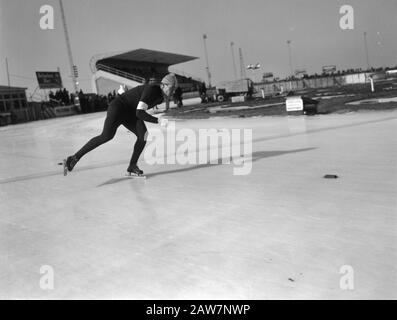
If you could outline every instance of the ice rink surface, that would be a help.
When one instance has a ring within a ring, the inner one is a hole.
[[[104,117],[102,113],[49,120],[0,128],[0,299],[103,299],[107,298],[154,299],[370,299],[397,298],[397,133],[397,111],[377,111],[303,117],[218,118],[207,120],[177,121],[177,128],[200,128],[253,129],[252,173],[244,176],[233,175],[233,165],[150,165],[140,162],[140,166],[147,175],[146,181],[123,178],[135,139],[124,127],[120,127],[114,140],[91,152],[77,164],[75,171],[64,177],[57,163],[80,148],[87,140],[100,132]],[[350,266],[354,272],[354,290],[342,290],[340,285],[345,266]],[[39,286],[48,274],[42,266],[50,266],[54,276],[54,289],[44,290]],[[324,174],[338,174],[339,180],[323,179]],[[148,124],[149,131],[155,126]]]

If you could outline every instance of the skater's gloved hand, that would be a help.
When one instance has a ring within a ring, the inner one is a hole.
[[[161,125],[159,126],[166,127],[168,126],[168,119],[166,119],[162,117],[161,116],[158,120],[158,123]]]
[[[119,89],[118,90],[118,94],[120,95],[124,93],[125,91],[125,87],[122,86],[124,85],[120,85]]]

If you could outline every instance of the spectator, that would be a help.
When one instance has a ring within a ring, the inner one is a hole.
[[[51,92],[50,90],[49,95],[50,100],[55,100],[55,96],[52,90]]]
[[[82,111],[82,113],[86,113],[88,112],[87,103],[87,99],[86,99],[84,94],[81,88],[78,94],[79,101],[80,103],[80,107]]]
[[[73,104],[75,103],[75,96],[72,92],[70,95],[70,103]]]
[[[183,106],[182,97],[182,93],[183,93],[181,88],[179,87],[178,86],[175,90],[174,95],[173,93],[174,102],[177,106],[179,108]]]
[[[60,103],[62,101],[61,96],[61,91],[59,90],[57,90],[55,94],[55,99]]]
[[[200,87],[199,89],[199,93],[201,98],[201,103],[203,103],[208,102],[208,98],[206,92],[207,91],[205,83],[203,82]]]
[[[69,93],[66,89],[65,87],[62,92],[62,101],[65,105],[69,105],[70,104]]]

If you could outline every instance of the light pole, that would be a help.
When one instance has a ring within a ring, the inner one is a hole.
[[[235,60],[234,51],[234,42],[231,42],[230,44],[231,48],[233,63],[234,76],[237,81],[237,73]]]
[[[73,82],[73,84],[75,92],[78,92],[78,84],[75,72],[75,66],[74,66],[72,53],[69,36],[68,33],[66,20],[62,1],[63,0],[59,0],[61,12],[61,14],[64,30],[65,37],[67,48],[70,66],[71,74]]]
[[[371,69],[370,68],[369,57],[368,49],[367,40],[367,32],[364,32],[363,37],[364,35],[364,43],[366,56],[367,70]]]
[[[292,42],[291,40],[287,40],[288,50],[289,59],[290,75],[292,78],[293,74],[292,57],[291,46],[291,42]]]
[[[243,57],[242,48],[239,48],[240,64],[240,73],[241,79],[245,79],[246,77],[244,61]]]
[[[207,36],[205,33],[203,36],[204,47],[206,60],[206,67],[208,79],[209,87],[211,87],[211,75],[209,67],[208,56],[207,48],[206,43]]]
[[[292,92],[292,80],[294,75],[292,63],[292,59],[291,44],[292,41],[291,40],[287,40],[288,50],[289,58],[290,74],[290,89]]]
[[[8,87],[10,87],[10,83],[9,68],[8,63],[8,59],[7,57],[5,58],[6,64],[6,68],[8,83]]]

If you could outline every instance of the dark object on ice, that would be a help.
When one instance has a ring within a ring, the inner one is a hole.
[[[323,177],[326,179],[338,179],[339,178],[338,175],[330,174],[328,174]]]
[[[302,96],[302,98],[304,106],[303,114],[306,115],[313,115],[317,114],[319,101],[312,99],[311,98]]]

